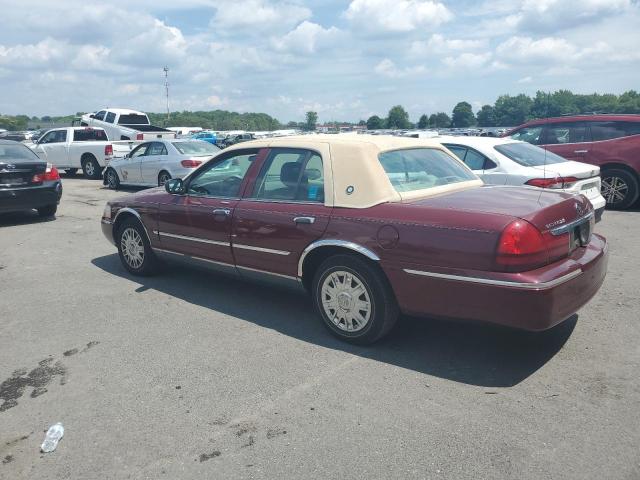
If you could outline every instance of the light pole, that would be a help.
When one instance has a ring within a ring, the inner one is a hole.
[[[167,121],[168,123],[170,117],[169,102],[169,88],[168,75],[169,69],[166,65],[163,69],[165,77],[165,83],[166,103],[167,117]]]

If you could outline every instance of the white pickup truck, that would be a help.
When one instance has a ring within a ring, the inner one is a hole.
[[[142,112],[126,109],[107,108],[96,113],[85,114],[81,118],[81,125],[86,126],[91,126],[103,128],[107,133],[108,137],[113,140],[135,140],[139,141],[157,139],[171,139],[176,138],[176,132],[164,128],[151,125],[148,116]]]
[[[93,179],[100,179],[102,170],[113,157],[113,145],[108,139],[106,132],[102,128],[80,127],[67,127],[49,130],[33,143],[26,143],[40,158],[52,164],[57,168],[64,170],[69,174],[75,174],[80,167],[83,171],[85,177]]]

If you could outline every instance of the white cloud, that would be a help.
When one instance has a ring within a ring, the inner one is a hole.
[[[210,26],[213,30],[232,34],[258,32],[287,29],[311,17],[312,13],[310,9],[293,3],[285,2],[273,2],[266,0],[238,0],[226,2],[218,2],[216,15],[211,19]]]
[[[339,29],[332,27],[326,29],[319,25],[305,20],[294,29],[283,36],[272,40],[273,45],[277,50],[284,51],[304,53],[312,53],[321,48],[331,45],[340,33]]]
[[[440,55],[453,52],[473,50],[486,47],[487,43],[485,39],[454,39],[446,38],[440,34],[432,34],[430,38],[426,41],[417,40],[412,42],[409,50],[410,54],[415,56],[434,55]]]
[[[527,84],[532,83],[533,79],[531,76],[527,76],[517,80],[517,83],[522,84]]]
[[[480,69],[488,66],[493,54],[489,52],[479,54],[471,53],[464,53],[457,56],[451,56],[447,57],[443,60],[443,64],[452,69]]]
[[[425,67],[420,65],[412,67],[400,68],[391,60],[386,57],[375,66],[374,71],[380,75],[390,78],[399,78],[411,75],[424,73],[427,71]]]
[[[358,27],[371,32],[407,32],[416,30],[420,28],[434,28],[452,19],[454,14],[442,3],[429,0],[397,0],[391,3],[386,0],[352,0],[348,8],[344,13],[344,17]]]

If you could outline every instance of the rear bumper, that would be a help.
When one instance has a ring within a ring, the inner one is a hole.
[[[585,248],[575,252],[571,257],[534,271],[517,274],[492,274],[491,278],[462,275],[428,272],[416,269],[394,269],[387,271],[401,308],[405,313],[427,316],[478,320],[533,331],[547,330],[574,314],[594,296],[602,284],[606,275],[608,259],[608,248],[605,238],[594,234],[591,243]]]
[[[595,222],[597,223],[601,221],[605,208],[603,205],[602,207],[597,209],[594,211],[595,217]]]
[[[39,186],[34,186],[0,189],[0,213],[18,211],[38,208],[50,205],[58,204],[62,195],[62,185],[61,181],[52,181]]]

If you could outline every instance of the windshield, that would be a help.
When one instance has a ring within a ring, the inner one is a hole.
[[[396,150],[379,154],[379,160],[389,179],[397,192],[407,192],[467,181],[476,180],[476,176],[457,160],[441,150],[430,148]]]
[[[533,167],[566,162],[567,160],[549,151],[531,144],[522,142],[493,146],[495,150],[521,165]]]
[[[32,161],[37,161],[41,159],[31,150],[27,147],[21,144],[0,144],[0,163]]]
[[[123,125],[148,125],[149,121],[146,115],[140,114],[124,114],[119,116],[118,124]]]
[[[182,154],[197,156],[209,156],[213,155],[221,150],[214,145],[210,143],[202,141],[191,141],[189,142],[172,142],[173,146]]]

